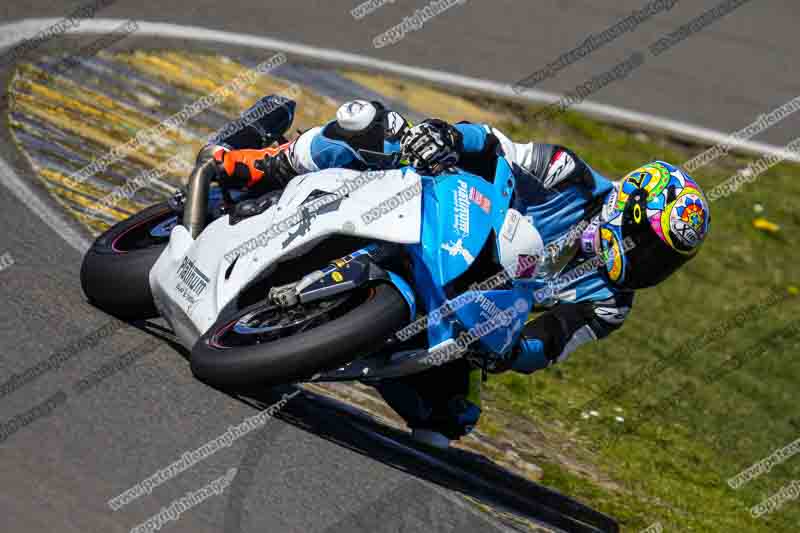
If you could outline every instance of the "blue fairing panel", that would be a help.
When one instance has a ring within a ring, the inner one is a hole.
[[[422,239],[420,244],[411,246],[414,276],[420,306],[429,311],[439,308],[447,299],[444,288],[451,281],[464,274],[483,248],[493,231],[499,236],[507,211],[515,181],[510,168],[501,158],[493,183],[466,172],[441,175],[435,178],[423,177]],[[503,327],[482,336],[480,343],[490,350],[503,351],[516,339],[528,313],[531,297],[526,287],[520,287],[510,291],[492,291],[485,297],[496,302],[494,309],[519,308],[519,317],[515,316],[510,329]],[[457,311],[455,317],[428,324],[429,345],[435,345],[454,336],[454,318],[463,331],[487,321],[486,300],[482,300],[484,305],[472,303]],[[496,248],[497,242],[489,243]]]
[[[416,301],[414,293],[411,287],[403,278],[391,271],[387,271],[389,279],[402,295],[409,307],[410,320],[413,320],[416,315]]]
[[[423,195],[422,257],[436,284],[443,286],[464,273],[480,252],[492,229],[491,210],[493,198],[491,185],[476,176],[464,172],[456,174],[441,175],[435,179],[424,179]]]

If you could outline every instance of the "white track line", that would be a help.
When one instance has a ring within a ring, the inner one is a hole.
[[[357,66],[466,89],[471,89],[506,97],[517,98],[537,103],[554,103],[564,95],[533,89],[528,90],[522,95],[517,95],[511,88],[510,84],[406,65],[356,54],[277,39],[184,25],[157,22],[137,21],[140,30],[134,35],[176,38],[198,41],[208,41],[282,52],[333,64]],[[573,107],[585,113],[608,120],[654,129],[704,143],[717,144],[727,140],[730,134],[666,118],[590,101],[586,101]],[[755,155],[775,154],[800,163],[800,156],[779,146],[749,141],[739,143],[739,150]],[[23,30],[30,36],[43,27],[54,23],[59,19],[27,19],[21,22],[0,27],[0,34],[12,29],[16,38]],[[124,19],[96,19],[82,22],[76,32],[85,33],[107,33],[123,23]],[[5,43],[0,38],[0,48]]]
[[[510,84],[406,65],[351,53],[270,38],[192,26],[157,22],[137,21],[140,29],[135,35],[169,38],[177,38],[195,41],[212,42],[276,51],[338,65],[349,65],[456,87],[546,104],[556,102],[562,95],[534,89],[527,90],[523,95],[518,95],[511,89]],[[730,137],[727,133],[666,118],[590,101],[575,105],[575,109],[598,118],[658,131],[679,137],[713,145],[725,142]],[[11,47],[40,30],[59,21],[55,18],[36,18],[0,25],[0,49]],[[776,155],[789,161],[800,162],[800,155],[775,145],[750,141],[738,142],[737,151],[757,156]],[[80,26],[70,33],[89,34],[101,34],[111,32],[127,19],[93,19],[81,21]],[[0,181],[7,184],[11,181],[21,181],[15,173],[7,174],[3,167],[4,172],[0,175]],[[25,188],[17,184],[12,190]],[[61,234],[63,228],[53,228]]]
[[[0,180],[19,201],[26,205],[71,246],[82,255],[87,251],[91,243],[87,237],[75,229],[72,222],[68,219],[66,214],[52,207],[40,198],[40,192],[35,190],[28,181],[19,178],[12,167],[11,167],[0,157]]]

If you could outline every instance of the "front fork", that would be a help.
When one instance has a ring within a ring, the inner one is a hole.
[[[297,282],[274,287],[269,291],[268,298],[274,305],[286,308],[327,298],[344,292],[378,283],[389,283],[401,293],[409,306],[409,323],[416,317],[416,301],[412,288],[403,278],[385,267],[388,259],[397,259],[402,251],[399,245],[386,244],[380,245],[373,244],[333,261],[325,267],[310,273]],[[319,374],[308,380],[315,382],[356,381],[367,382],[416,374],[430,369],[437,353],[456,346],[452,338],[434,347],[410,349],[395,352],[388,355],[384,352],[354,361],[340,368]],[[477,375],[479,385],[480,371]]]
[[[387,258],[397,257],[398,245],[370,245],[344,257],[335,260],[325,267],[306,275],[298,282],[271,288],[268,298],[273,304],[283,307],[288,307],[334,296],[343,292],[377,283],[390,283],[402,294],[409,307],[409,322],[414,320],[416,313],[416,303],[413,290],[403,278],[382,266]],[[386,352],[353,361],[343,367],[316,375],[308,381],[319,382],[356,381],[368,382],[391,378],[397,378],[422,372],[431,368],[439,354],[455,348],[455,340],[449,339],[433,347],[402,350],[387,356]],[[478,370],[470,374],[470,401],[480,406],[479,393],[482,372]]]
[[[416,303],[412,289],[402,277],[380,266],[383,262],[401,252],[398,246],[389,244],[383,245],[371,244],[348,255],[333,261],[325,267],[310,273],[297,282],[271,288],[267,298],[278,307],[290,307],[332,297],[338,294],[379,282],[389,283],[397,289],[408,303],[412,320],[416,312]]]

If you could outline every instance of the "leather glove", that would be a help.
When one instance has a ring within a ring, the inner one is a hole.
[[[409,129],[403,133],[401,140],[401,154],[420,172],[433,175],[438,174],[456,165],[463,147],[463,137],[460,132],[447,122],[437,119],[429,119]]]
[[[267,176],[268,184],[270,189],[283,189],[298,173],[291,163],[287,150],[282,150],[273,156],[264,158],[255,162],[255,168]],[[252,185],[247,186],[252,187]]]
[[[290,162],[284,146],[277,148],[226,150],[221,148],[214,152],[214,158],[220,166],[224,175],[225,183],[230,186],[240,188],[244,187],[252,188],[260,182],[266,174],[272,188],[282,188],[297,174]]]

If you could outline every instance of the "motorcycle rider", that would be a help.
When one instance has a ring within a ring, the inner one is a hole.
[[[368,164],[357,152],[359,147],[380,148],[380,142],[366,134],[379,120],[385,136],[384,152],[399,151],[420,173],[436,175],[456,165],[477,175],[492,176],[497,157],[504,157],[513,169],[517,182],[510,206],[533,221],[546,246],[547,256],[540,258],[534,300],[543,313],[524,325],[520,342],[504,356],[484,365],[489,372],[515,371],[528,374],[566,359],[579,346],[606,337],[621,326],[632,307],[635,290],[658,284],[696,255],[710,227],[709,205],[697,182],[677,168],[659,160],[645,165],[615,183],[599,174],[566,147],[540,143],[516,143],[492,126],[463,123],[454,125],[432,118],[412,127],[400,116],[394,129],[387,127],[385,107],[363,101],[357,105],[344,104],[337,114],[337,121],[304,133],[293,143],[282,148],[278,158],[226,149],[214,154],[234,180],[247,172],[247,184],[255,188],[262,180],[270,187],[281,187],[296,174],[329,167],[365,168]],[[375,386],[384,398],[406,421],[418,439],[435,446],[445,446],[470,432],[480,418],[480,372],[468,358],[461,358],[412,376],[382,381]],[[600,268],[583,269],[578,276],[562,275],[586,264],[600,264]],[[356,149],[346,142],[353,138]]]
[[[454,164],[479,175],[496,157],[504,157],[513,168],[517,183],[510,206],[530,218],[541,235],[548,253],[540,260],[533,301],[546,311],[523,326],[520,343],[503,358],[491,361],[488,370],[495,373],[510,370],[528,374],[566,359],[579,346],[606,337],[621,326],[632,306],[635,290],[657,285],[695,256],[709,229],[710,217],[709,205],[701,189],[692,178],[668,163],[657,161],[642,166],[615,183],[600,175],[570,150],[562,146],[538,143],[515,143],[491,125],[453,124],[431,119],[409,129],[401,140],[401,153],[422,173],[434,173]],[[434,445],[447,446],[447,439],[459,438],[472,428],[480,416],[480,404],[469,396],[475,394],[474,378],[468,374],[465,359],[382,385],[382,393],[424,438]],[[601,268],[579,268],[586,263]]]

